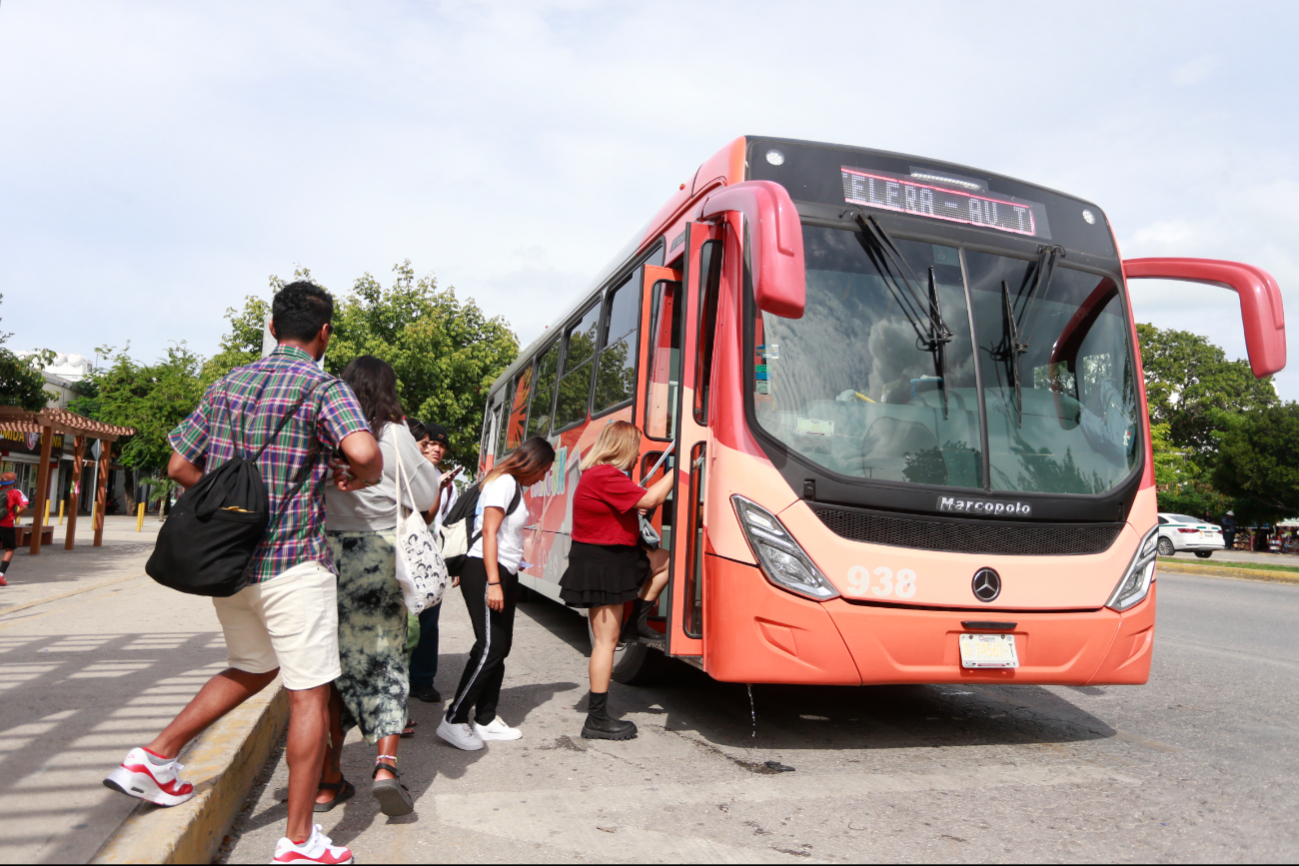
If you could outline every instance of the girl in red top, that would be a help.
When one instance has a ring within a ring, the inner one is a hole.
[[[625,603],[636,601],[631,623],[643,623],[667,580],[667,551],[648,552],[641,544],[638,515],[663,503],[671,489],[670,472],[647,490],[627,477],[639,454],[641,433],[634,425],[620,420],[607,425],[582,463],[582,476],[573,495],[572,543],[567,570],[560,581],[562,598],[569,606],[588,608],[594,643],[589,665],[590,689],[589,712],[581,734],[586,738],[625,740],[637,736],[635,723],[609,718],[607,711],[608,689]]]

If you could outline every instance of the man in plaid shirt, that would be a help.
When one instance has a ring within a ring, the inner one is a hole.
[[[272,330],[280,344],[269,357],[235,370],[210,388],[197,409],[169,435],[174,450],[167,473],[187,489],[237,453],[254,454],[286,414],[306,394],[289,422],[257,461],[271,502],[273,525],[255,552],[251,584],[233,596],[213,599],[228,649],[230,668],[214,677],[164,731],[144,749],[134,749],[105,782],[106,786],[161,805],[177,805],[193,796],[193,786],[180,778],[176,756],[195,736],[281,675],[290,700],[290,724],[286,755],[290,770],[287,832],[275,851],[276,862],[351,863],[349,849],[334,845],[310,823],[328,737],[328,706],[331,684],[340,675],[336,581],[324,530],[325,502],[322,487],[331,453],[340,448],[350,472],[340,479],[345,490],[380,480],[383,460],[364,413],[349,386],[317,368],[332,333],[333,297],[312,283],[296,282],[283,288],[273,299]],[[311,475],[289,502],[283,501],[308,463]]]

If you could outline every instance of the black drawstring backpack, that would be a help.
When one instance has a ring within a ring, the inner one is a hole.
[[[231,597],[250,583],[254,552],[312,473],[320,450],[314,436],[311,451],[271,522],[267,489],[256,462],[319,384],[319,380],[304,390],[253,457],[241,457],[241,431],[229,416],[228,399],[224,405],[236,455],[203,478],[179,497],[161,530],[145,570],[159,584],[190,594],[215,597]],[[267,386],[264,381],[258,399]]]

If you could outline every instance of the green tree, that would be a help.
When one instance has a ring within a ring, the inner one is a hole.
[[[46,407],[51,395],[44,390],[44,379],[39,369],[40,363],[48,361],[48,353],[38,353],[27,358],[21,358],[3,346],[13,334],[0,331],[0,405],[16,406],[29,411],[38,411]],[[0,302],[4,296],[0,293]]]
[[[393,267],[395,277],[391,286],[385,289],[369,272],[356,280],[351,293],[335,306],[334,335],[325,358],[326,370],[338,376],[353,358],[368,353],[391,363],[397,373],[399,395],[409,416],[444,424],[450,436],[449,460],[472,471],[476,468],[481,427],[487,392],[494,379],[516,358],[519,346],[515,335],[501,317],[487,318],[472,299],[459,301],[452,286],[441,290],[432,275],[417,279],[408,260]]]
[[[1220,491],[1235,498],[1237,515],[1244,521],[1254,520],[1269,523],[1299,515],[1299,403],[1287,402],[1237,414],[1220,413],[1218,421],[1225,431],[1220,435],[1217,460],[1212,475],[1213,484]]]
[[[225,317],[230,323],[231,330],[222,337],[219,351],[203,364],[201,377],[205,385],[209,385],[223,377],[234,369],[251,363],[261,358],[263,338],[264,323],[271,310],[270,302],[254,295],[247,295],[242,311],[230,306],[225,312]],[[278,278],[272,277],[272,290]]]
[[[1170,441],[1168,424],[1151,424],[1151,437],[1158,510],[1200,516],[1207,513],[1214,519],[1218,519],[1236,504],[1216,489],[1210,482],[1207,473],[1189,456],[1188,449],[1176,447]]]
[[[1220,428],[1215,419],[1226,416],[1219,413],[1238,413],[1275,405],[1278,399],[1270,378],[1255,379],[1246,360],[1228,361],[1224,351],[1204,337],[1186,331],[1162,330],[1148,324],[1138,324],[1138,328],[1150,415],[1152,424],[1168,424],[1168,441],[1177,448],[1187,449],[1206,466],[1212,462],[1215,445],[1214,431]]]
[[[98,350],[107,360],[94,370],[82,390],[84,396],[72,404],[72,410],[104,422],[136,428],[136,434],[119,440],[120,460],[124,466],[134,469],[160,469],[166,466],[172,451],[166,436],[196,408],[204,392],[204,385],[200,378],[202,359],[182,342],[169,348],[165,357],[152,364],[142,364],[129,357],[129,344],[119,355],[109,346]]]

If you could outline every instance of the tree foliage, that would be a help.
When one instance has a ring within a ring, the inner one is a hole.
[[[1288,402],[1234,415],[1222,414],[1218,422],[1226,429],[1221,436],[1212,481],[1216,488],[1236,500],[1236,509],[1241,518],[1268,523],[1299,515],[1299,403]]]
[[[44,390],[44,378],[39,369],[40,362],[46,359],[46,354],[39,353],[28,358],[22,358],[3,346],[13,334],[0,331],[0,405],[19,407],[28,411],[38,411],[46,407],[51,395]]]
[[[1256,379],[1245,360],[1228,361],[1223,350],[1204,337],[1187,331],[1163,330],[1148,324],[1138,324],[1138,328],[1151,423],[1168,425],[1168,439],[1172,445],[1189,450],[1206,464],[1210,462],[1215,448],[1214,431],[1219,429],[1220,419],[1228,414],[1245,412],[1276,405],[1278,398],[1270,378]]]
[[[199,376],[203,360],[182,342],[169,348],[165,357],[152,364],[137,363],[128,353],[129,345],[119,354],[109,346],[96,350],[107,360],[90,374],[81,390],[82,394],[70,407],[73,411],[112,424],[134,427],[138,433],[119,441],[121,463],[128,468],[151,469],[165,467],[172,452],[166,436],[197,406],[205,387]]]
[[[518,339],[501,318],[487,318],[471,298],[460,302],[453,288],[440,289],[432,275],[417,279],[408,260],[393,267],[394,282],[386,289],[369,272],[356,280],[351,293],[336,304],[333,338],[325,358],[326,370],[338,376],[353,358],[368,353],[391,363],[397,373],[399,395],[409,416],[445,425],[450,435],[449,460],[472,471],[477,465],[478,446],[487,392],[494,379],[517,357]]]
[[[1207,514],[1217,518],[1234,506],[1234,502],[1222,494],[1211,484],[1207,473],[1188,453],[1189,449],[1179,448],[1169,441],[1169,424],[1152,424],[1151,433],[1156,491],[1159,511],[1199,515]]]

